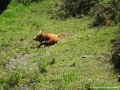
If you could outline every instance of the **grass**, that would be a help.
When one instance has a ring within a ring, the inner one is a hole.
[[[19,90],[17,89],[24,90],[89,90],[90,88],[93,90],[99,90],[93,87],[111,87],[110,90],[118,90],[113,87],[119,87],[119,82],[117,81],[119,74],[114,74],[113,66],[110,62],[111,56],[112,45],[110,41],[116,38],[116,34],[117,26],[106,27],[102,27],[90,28],[89,25],[93,18],[86,17],[78,19],[76,18],[69,18],[65,20],[60,20],[50,19],[50,15],[46,13],[49,8],[49,6],[54,0],[46,0],[38,4],[31,4],[27,6],[19,5],[14,6],[12,2],[0,17],[0,47],[1,45],[0,52],[0,89],[3,90]],[[46,33],[48,32],[52,32],[59,35],[59,42],[53,46],[48,47],[44,48],[36,48],[36,42],[31,39],[36,35],[39,30],[41,30]],[[101,90],[103,89],[98,89]]]

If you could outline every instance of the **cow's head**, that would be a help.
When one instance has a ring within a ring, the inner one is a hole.
[[[33,40],[40,41],[41,43],[43,35],[42,31],[41,30],[33,39]]]

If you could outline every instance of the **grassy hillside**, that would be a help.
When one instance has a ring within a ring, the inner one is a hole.
[[[79,19],[77,18],[69,18],[65,20],[60,20],[50,19],[51,16],[46,12],[50,7],[51,4],[56,2],[58,0],[46,0],[39,3],[35,3],[25,6],[21,4],[15,6],[12,2],[0,17],[0,47],[1,45],[0,52],[0,90],[89,90],[90,88],[93,90],[99,90],[94,87],[104,88],[104,90],[117,90],[120,85],[117,80],[119,76],[114,72],[112,63],[110,62],[111,56],[112,45],[110,41],[116,38],[116,34],[117,26],[106,27],[102,27],[90,28],[89,25],[93,19],[89,17],[84,17]],[[41,29],[44,33],[51,32],[59,35],[59,42],[53,46],[42,48],[36,48],[36,42],[32,39],[39,31]]]

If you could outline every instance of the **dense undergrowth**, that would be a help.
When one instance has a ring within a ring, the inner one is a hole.
[[[64,19],[69,17],[71,16],[75,17],[79,17],[79,18],[88,15],[86,16],[94,17],[94,22],[93,20],[92,26],[101,26],[103,25],[110,26],[114,24],[118,24],[120,21],[120,1],[118,0],[61,0],[56,4],[51,7],[50,13],[52,13],[52,18],[64,18]]]
[[[50,13],[52,13],[54,17],[55,15],[56,17],[57,18],[63,18],[64,19],[70,17],[70,16],[75,17],[83,15],[88,15],[89,12],[93,6],[99,2],[99,0],[59,0],[61,1],[57,1],[59,2],[57,3],[51,7]]]
[[[94,13],[95,15],[95,20],[93,24],[93,26],[104,25],[110,26],[115,24],[119,24],[120,20],[120,11],[119,13],[120,9],[120,1],[118,0],[109,0],[108,2],[104,2],[100,3],[93,8],[93,12],[96,12]],[[96,10],[97,9],[99,10]]]
[[[25,4],[17,3],[13,0],[5,11],[1,14],[0,19],[0,50],[0,90],[91,90],[96,90],[95,86],[96,87],[102,89],[108,90],[108,88],[112,90],[119,89],[119,84],[118,80],[119,76],[119,73],[114,72],[114,68],[110,61],[112,56],[111,50],[113,45],[109,41],[116,39],[116,33],[118,26],[114,25],[107,27],[107,25],[102,27],[90,27],[90,25],[94,20],[93,16],[91,19],[89,16],[83,15],[84,16],[79,18],[73,17],[69,17],[65,19],[59,19],[51,18],[49,11],[51,9],[51,5],[55,5],[59,0],[42,0],[42,2]],[[31,39],[36,35],[41,29],[44,33],[51,32],[58,34],[59,38],[59,42],[53,46],[38,49],[36,46],[36,42]],[[55,17],[57,16],[52,16]]]
[[[116,39],[112,41],[113,45],[114,45],[113,50],[113,52],[112,59],[111,59],[114,65],[114,67],[118,74],[120,71],[120,25],[117,32],[117,35]],[[118,81],[120,82],[120,78]]]

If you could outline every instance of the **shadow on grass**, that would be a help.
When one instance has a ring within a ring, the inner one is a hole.
[[[7,7],[11,1],[12,0],[0,0],[0,16]]]

